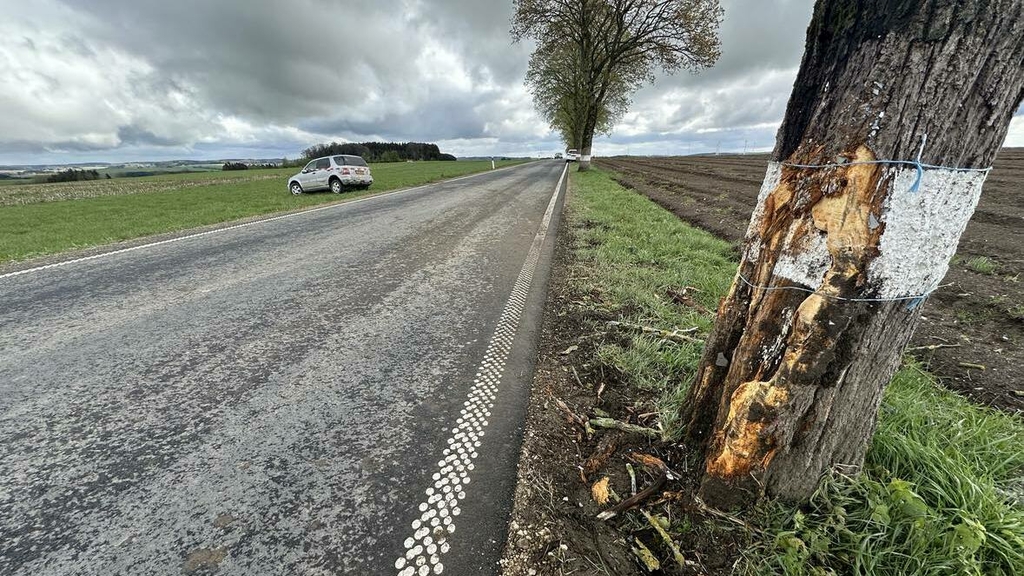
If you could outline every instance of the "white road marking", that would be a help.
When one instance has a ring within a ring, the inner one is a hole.
[[[382,198],[393,195],[406,193],[437,185],[449,183],[493,173],[498,171],[511,169],[529,164],[528,162],[494,170],[477,173],[423,185],[365,197],[345,202],[339,202],[278,216],[270,217],[235,225],[150,243],[50,264],[7,273],[0,275],[0,280],[8,278],[108,257],[144,249],[239,229],[298,216]]]
[[[417,508],[421,515],[411,523],[412,535],[403,542],[407,552],[393,563],[400,576],[423,576],[442,574],[444,567],[440,557],[451,549],[450,537],[456,530],[455,519],[461,514],[460,503],[465,497],[485,430],[518,327],[556,205],[568,168],[567,164],[558,182],[510,296],[489,343],[486,354],[478,367],[473,385],[456,422],[433,477],[434,484],[425,490],[426,498]]]

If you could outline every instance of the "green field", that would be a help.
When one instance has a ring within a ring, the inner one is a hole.
[[[180,230],[332,202],[338,202],[483,171],[490,169],[490,161],[461,161],[372,164],[374,183],[369,191],[350,192],[337,196],[326,192],[292,196],[286,189],[286,178],[297,172],[297,168],[178,174],[81,182],[0,187],[0,263],[121,241],[149,235]],[[499,166],[513,165],[520,161],[499,162]]]

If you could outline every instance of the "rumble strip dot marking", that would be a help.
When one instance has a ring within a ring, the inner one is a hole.
[[[463,408],[457,419],[432,479],[435,483],[425,491],[426,499],[417,507],[421,515],[411,523],[413,534],[403,542],[407,552],[393,563],[400,576],[424,576],[441,574],[445,568],[439,557],[450,550],[450,538],[457,528],[454,519],[462,513],[459,504],[465,497],[478,454],[498,388],[524,308],[535,271],[568,166],[566,166],[557,184],[534,240],[479,367]]]

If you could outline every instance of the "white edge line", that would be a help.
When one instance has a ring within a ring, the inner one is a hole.
[[[489,342],[487,350],[476,369],[476,376],[457,419],[432,477],[433,484],[425,490],[426,499],[416,509],[423,514],[411,522],[412,535],[403,542],[406,552],[395,560],[394,567],[398,576],[424,576],[442,574],[445,567],[441,558],[452,549],[448,538],[456,529],[454,518],[461,514],[460,502],[466,498],[466,486],[471,483],[471,475],[490,417],[527,301],[541,253],[568,169],[567,164],[559,179],[523,265]]]
[[[314,207],[278,216],[272,216],[244,223],[186,235],[164,240],[54,263],[11,272],[0,275],[0,280],[45,270],[108,257],[143,249],[225,232],[312,213],[379,199],[393,195],[402,194],[430,187],[495,173],[499,171],[508,170],[531,164],[531,162],[524,163],[476,173],[417,186],[368,196],[347,201],[338,201],[325,206]]]

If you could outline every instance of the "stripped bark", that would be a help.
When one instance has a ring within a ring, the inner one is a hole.
[[[978,197],[984,173],[926,170],[917,192],[909,190],[919,175],[914,167],[853,162],[915,159],[926,134],[922,160],[934,165],[979,168],[991,166],[1024,93],[1024,0],[928,0],[924,1],[820,0],[815,7],[802,64],[747,236],[738,274],[727,297],[722,301],[684,412],[688,441],[706,456],[701,495],[711,506],[734,507],[765,491],[792,501],[809,498],[823,472],[836,465],[859,467],[874,429],[884,387],[895,371],[920,315],[904,301],[850,301],[868,298],[891,299],[926,293],[940,281]],[[797,168],[780,163],[815,165],[839,163],[848,165],[831,168]]]

